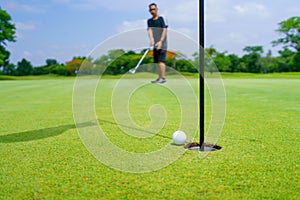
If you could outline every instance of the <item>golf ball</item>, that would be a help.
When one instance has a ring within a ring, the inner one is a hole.
[[[185,144],[186,140],[186,134],[182,131],[178,130],[174,132],[172,136],[173,143],[177,145],[181,145]]]

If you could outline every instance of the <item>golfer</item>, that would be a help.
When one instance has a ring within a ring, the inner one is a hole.
[[[147,23],[148,27],[148,34],[150,41],[150,46],[154,47],[153,51],[154,59],[154,63],[157,63],[158,78],[154,81],[151,82],[154,83],[161,83],[161,84],[166,82],[165,75],[166,66],[165,65],[166,58],[167,44],[167,27],[168,27],[165,22],[164,18],[158,15],[158,8],[156,4],[152,2],[149,6],[149,12],[151,13],[152,17],[153,18],[148,19]]]

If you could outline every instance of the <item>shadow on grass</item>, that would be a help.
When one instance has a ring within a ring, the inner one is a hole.
[[[7,143],[26,142],[33,141],[47,138],[57,136],[71,129],[72,129],[76,128],[75,124],[69,124],[71,125],[67,125],[52,127],[35,130],[21,132],[4,135],[0,135],[0,143]],[[161,137],[167,139],[173,139],[170,137],[142,129],[131,127],[127,125],[122,124],[118,124],[114,122],[106,120],[98,120],[100,123],[105,124],[110,124],[110,125],[126,127],[126,128],[138,131],[143,131],[150,134],[151,135]],[[77,128],[82,127],[94,126],[96,124],[91,122],[90,122],[87,122],[77,125]]]
[[[25,142],[43,139],[56,136],[61,134],[67,131],[68,130],[76,128],[77,127],[73,124],[69,124],[71,125],[66,125],[54,127],[47,128],[29,131],[27,131],[15,133],[4,135],[0,135],[0,143],[8,143]],[[79,125],[81,127],[85,127],[94,125],[94,124],[90,122],[86,122]]]
[[[137,128],[122,124],[118,124],[114,122],[106,120],[100,119],[98,119],[99,123],[105,124],[109,124],[115,126],[121,126],[125,128],[131,129],[137,131],[142,131],[150,134],[151,135],[156,136],[167,139],[172,139],[172,137],[170,137],[160,134],[149,131],[142,129]]]

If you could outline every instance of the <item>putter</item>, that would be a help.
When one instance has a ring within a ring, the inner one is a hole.
[[[149,51],[150,49],[150,47],[148,48],[147,49],[142,57],[139,61],[135,68],[129,70],[130,73],[134,74],[139,67],[145,57]]]

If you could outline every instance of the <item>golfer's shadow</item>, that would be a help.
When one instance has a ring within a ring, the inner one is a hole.
[[[27,131],[15,133],[4,135],[0,135],[0,143],[7,143],[26,142],[33,141],[47,138],[57,136],[67,131],[68,130],[76,128],[77,127],[73,124],[69,124],[71,125],[65,125],[47,128],[40,129],[36,130]],[[79,125],[79,126],[84,127],[90,126],[94,125],[94,124],[90,122],[86,122]]]
[[[75,124],[65,125],[34,130],[20,132],[8,134],[6,135],[0,135],[0,143],[7,143],[26,142],[33,141],[52,137],[57,136],[71,129],[74,129],[80,127],[84,127],[95,126],[95,123],[91,122],[84,122],[86,123],[77,124],[75,127]],[[122,124],[117,124],[117,123],[105,120],[98,120],[100,123],[109,124],[117,126],[121,126],[134,130],[140,131],[144,131],[146,130],[140,129],[139,129]],[[146,131],[148,133],[153,135],[154,136],[158,136],[163,138],[170,139],[169,137],[163,135],[157,134],[153,133],[155,132]]]
[[[142,131],[148,133],[150,135],[156,136],[167,139],[173,139],[170,137],[168,137],[164,135],[153,132],[139,128],[132,127],[124,124],[121,124],[106,120],[100,119],[98,119],[99,123],[102,124],[108,124],[116,126],[118,126],[133,130],[138,131]]]

